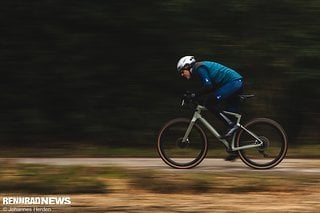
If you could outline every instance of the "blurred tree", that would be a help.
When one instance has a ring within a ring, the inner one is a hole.
[[[112,145],[152,145],[158,130],[165,120],[182,113],[178,106],[180,93],[197,85],[179,79],[175,71],[176,62],[181,55],[194,54],[197,58],[215,60],[239,70],[246,78],[246,91],[258,94],[256,99],[246,105],[246,113],[252,116],[271,116],[283,123],[288,132],[292,143],[319,142],[317,130],[320,121],[319,102],[319,68],[320,44],[319,39],[320,1],[312,0],[307,2],[300,0],[284,1],[266,0],[256,1],[252,0],[236,1],[202,0],[198,1],[176,0],[148,1],[111,0],[103,1],[21,0],[1,2],[0,17],[1,41],[0,59],[1,73],[0,140],[14,145],[35,144],[49,141],[53,144],[63,141],[77,142],[81,140]]]

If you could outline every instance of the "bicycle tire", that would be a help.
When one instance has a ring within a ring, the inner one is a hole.
[[[174,168],[179,169],[187,169],[192,168],[200,164],[205,157],[207,153],[208,149],[208,144],[207,137],[205,133],[199,125],[195,124],[194,125],[189,135],[188,139],[188,143],[183,143],[182,139],[190,123],[190,119],[184,118],[177,118],[170,121],[163,126],[158,136],[157,143],[157,150],[162,160],[168,165]]]
[[[274,167],[282,161],[286,155],[288,147],[288,143],[286,134],[284,130],[279,123],[273,120],[266,118],[256,118],[244,125],[245,128],[256,134],[263,143],[260,147],[239,150],[239,157],[244,163],[252,168],[257,169],[269,169]],[[245,130],[242,129],[237,133],[236,146],[239,147],[249,144],[251,138],[251,145],[254,138],[248,134]]]

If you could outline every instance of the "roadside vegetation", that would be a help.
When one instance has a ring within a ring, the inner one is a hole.
[[[223,1],[219,0],[185,1],[180,0],[142,1],[123,0],[119,1],[33,1],[1,1],[2,10],[0,16],[2,21],[0,39],[2,43],[0,64],[1,70],[0,140],[2,144],[19,147],[57,146],[63,141],[65,146],[77,146],[80,141],[88,145],[125,147],[150,146],[162,125],[170,119],[191,114],[180,107],[180,97],[187,90],[196,90],[199,86],[197,81],[185,81],[179,78],[176,71],[176,61],[185,54],[194,54],[198,60],[213,60],[226,65],[240,72],[245,80],[245,93],[255,94],[255,98],[242,105],[243,118],[248,120],[254,117],[269,117],[279,122],[285,129],[291,143],[296,145],[312,143],[319,144],[320,104],[319,70],[320,64],[320,0],[305,1],[297,0],[278,1],[262,0],[235,0]]]
[[[266,174],[262,172],[239,173],[181,173],[163,172],[139,169],[140,170],[131,170],[107,166],[92,167],[76,166],[60,166],[38,165],[24,165],[7,162],[2,162],[0,168],[0,193],[16,193],[39,194],[90,194],[94,193],[105,194],[111,193],[119,191],[128,192],[128,190],[141,190],[153,193],[179,194],[206,193],[239,193],[262,192],[301,192],[312,191],[313,187],[320,184],[319,176],[315,175],[306,175],[290,174],[286,175],[274,173],[270,173]]]

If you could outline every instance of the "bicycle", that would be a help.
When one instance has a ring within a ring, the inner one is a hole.
[[[162,160],[168,165],[177,169],[187,169],[192,168],[201,163],[206,156],[208,149],[208,139],[203,127],[206,127],[225,147],[227,151],[237,151],[240,158],[246,165],[255,169],[269,169],[274,167],[280,163],[284,158],[287,151],[288,145],[286,133],[279,123],[269,118],[256,118],[243,125],[240,123],[242,115],[237,113],[226,111],[221,112],[226,120],[230,115],[236,119],[236,124],[239,128],[231,137],[230,144],[227,139],[222,136],[202,115],[202,111],[208,110],[197,102],[193,108],[194,112],[192,119],[184,118],[176,118],[168,122],[161,128],[157,141],[157,150]],[[239,95],[239,98],[243,101],[255,95]],[[182,107],[187,103],[186,98],[182,99]],[[190,100],[189,104],[193,102]]]

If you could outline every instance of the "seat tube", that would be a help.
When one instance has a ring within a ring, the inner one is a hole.
[[[196,121],[199,117],[200,116],[199,112],[196,111],[193,116],[189,125],[183,138],[183,142],[186,142],[188,139],[188,137]]]

